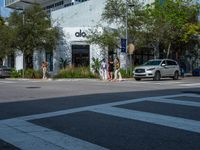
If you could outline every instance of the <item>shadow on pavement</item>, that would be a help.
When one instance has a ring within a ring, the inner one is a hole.
[[[6,119],[29,115],[44,113],[51,112],[68,109],[74,108],[101,104],[114,102],[133,99],[145,97],[159,96],[168,95],[178,94],[185,93],[189,93],[200,94],[200,88],[190,89],[192,88],[188,89],[181,89],[165,90],[147,91],[143,92],[143,91],[132,92],[110,93],[93,94],[89,95],[74,96],[64,97],[50,98],[46,99],[32,100],[16,102],[2,103],[0,105],[0,119]]]

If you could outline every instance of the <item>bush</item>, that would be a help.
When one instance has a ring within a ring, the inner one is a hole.
[[[42,78],[42,72],[40,70],[26,69],[24,74],[25,78],[36,78],[37,79]]]
[[[129,67],[126,71],[126,69],[120,69],[122,77],[125,78],[132,78],[133,77],[133,73],[132,72],[134,69],[134,67],[131,72],[131,70]]]
[[[94,58],[93,56],[92,61],[93,61],[91,67],[93,70],[96,76],[99,77],[100,76],[99,73],[100,68],[101,64],[101,62],[98,58]]]
[[[60,70],[58,74],[55,76],[53,77],[56,78],[96,78],[96,76],[92,73],[88,67],[67,67],[67,68]]]
[[[22,77],[22,70],[17,71],[16,69],[12,69],[11,72],[10,76],[13,78],[18,78]]]
[[[36,78],[37,79],[42,78],[42,73],[39,69],[38,71],[31,69],[26,69],[24,72],[24,77],[27,78]],[[18,71],[14,69],[11,71],[11,77],[14,78],[22,78],[23,76],[23,70],[18,70]]]

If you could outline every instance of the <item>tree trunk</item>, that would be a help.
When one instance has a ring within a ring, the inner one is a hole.
[[[169,58],[170,51],[171,47],[171,43],[169,43],[167,53],[167,57],[165,58]]]
[[[156,44],[152,44],[152,45],[154,49],[153,56],[154,54],[154,59],[158,59],[159,57],[159,42],[154,43]]]

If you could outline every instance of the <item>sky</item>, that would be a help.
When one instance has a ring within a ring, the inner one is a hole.
[[[9,16],[10,12],[10,10],[9,9],[4,7],[4,0],[0,0],[0,16],[7,17]]]
[[[2,7],[4,3],[4,0],[0,0],[0,7]]]

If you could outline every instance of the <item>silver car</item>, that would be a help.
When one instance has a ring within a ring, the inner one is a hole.
[[[173,60],[169,59],[153,59],[155,60],[150,60],[142,65],[135,68],[133,72],[135,80],[139,81],[140,80],[143,78],[152,78],[157,81],[161,79],[162,78],[166,77],[170,77],[176,80],[179,78],[180,72],[180,68],[177,62]]]
[[[10,77],[11,70],[12,69],[5,66],[1,66],[0,69],[0,77]]]

